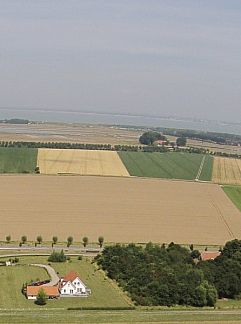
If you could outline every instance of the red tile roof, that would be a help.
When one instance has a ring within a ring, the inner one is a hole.
[[[76,272],[72,271],[70,272],[66,275],[65,276],[64,278],[63,276],[63,280],[66,281],[71,281],[71,282],[75,280],[78,276],[78,274]]]
[[[50,297],[59,297],[60,295],[59,291],[57,286],[27,286],[27,296],[37,296],[40,289],[43,289],[46,295]]]
[[[203,261],[212,260],[213,260],[220,255],[220,252],[204,251],[206,252],[202,252],[201,254],[201,258]]]

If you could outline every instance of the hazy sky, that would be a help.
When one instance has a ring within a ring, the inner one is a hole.
[[[0,0],[0,107],[25,107],[35,109],[39,108],[130,113],[183,116],[235,121],[241,122],[241,0],[171,0],[43,0]]]

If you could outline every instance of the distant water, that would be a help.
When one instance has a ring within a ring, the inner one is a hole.
[[[170,117],[168,118],[162,117],[140,116],[133,116],[104,113],[69,112],[59,111],[54,111],[26,110],[0,109],[0,119],[21,118],[37,121],[62,122],[71,123],[107,124],[116,125],[150,126],[173,128],[193,129],[196,130],[210,131],[226,133],[231,133],[241,135],[241,122],[235,124],[216,121],[179,119]]]

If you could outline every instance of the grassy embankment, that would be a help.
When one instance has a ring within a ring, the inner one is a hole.
[[[223,188],[224,191],[235,205],[236,205],[239,210],[241,211],[241,186],[236,186],[227,185],[223,186]]]
[[[193,180],[196,178],[201,162],[203,158],[203,154],[186,153],[180,152],[156,153],[130,152],[119,152],[119,155],[131,176],[149,177],[158,178],[176,179]],[[205,160],[201,174],[199,179],[207,181],[211,180],[212,174],[213,157],[209,155],[206,155]]]
[[[34,173],[37,163],[37,149],[23,148],[7,148],[1,147],[0,150],[0,173]]]

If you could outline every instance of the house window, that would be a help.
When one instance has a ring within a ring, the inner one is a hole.
[[[77,292],[81,292],[83,290],[81,288],[77,288]]]
[[[73,294],[73,290],[71,288],[70,293],[71,294]]]
[[[66,293],[66,289],[64,289],[64,293]]]

